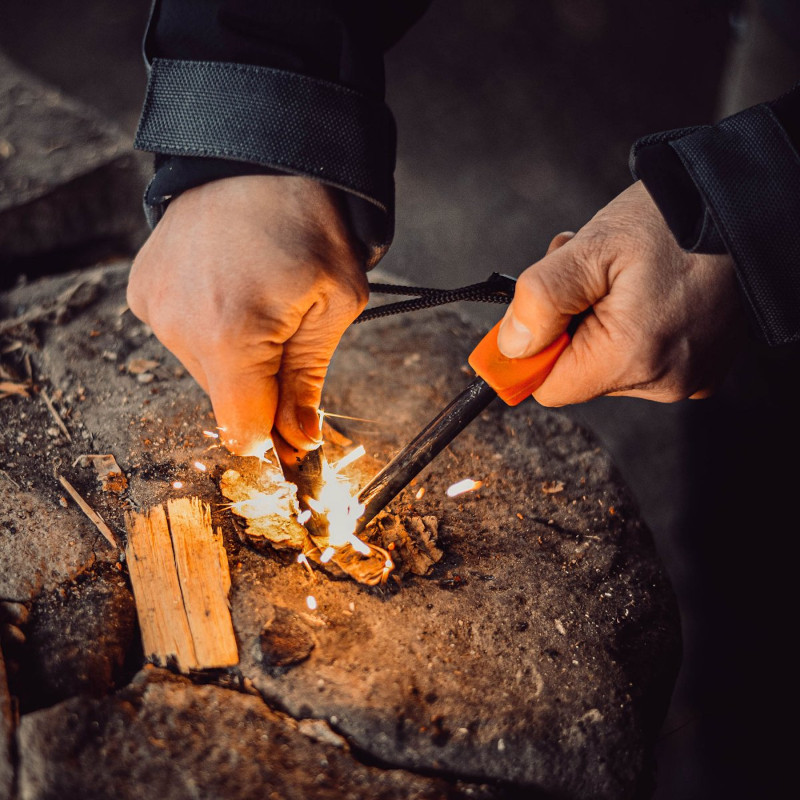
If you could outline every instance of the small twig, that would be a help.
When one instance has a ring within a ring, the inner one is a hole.
[[[20,485],[4,470],[0,469],[0,475],[1,475],[19,490],[21,489]]]
[[[74,488],[64,477],[59,475],[58,478],[63,487],[65,488],[82,511],[92,522],[107,541],[116,549],[120,549],[111,530],[102,519],[88,504]]]
[[[43,388],[40,393],[49,411],[53,417],[61,431],[66,436],[67,440],[71,442],[72,440],[71,436],[65,424],[55,408],[46,391]]]

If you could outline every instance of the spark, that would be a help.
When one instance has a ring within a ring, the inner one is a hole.
[[[196,461],[195,460],[194,465],[196,469],[202,472],[206,472],[207,468],[202,462]]]
[[[312,514],[311,510],[306,509],[298,514],[297,518],[297,522],[302,525],[309,520]]]
[[[358,421],[374,423],[379,422],[375,419],[363,418],[338,414],[332,412],[326,411],[324,416],[329,417],[353,421]]]
[[[363,445],[359,445],[343,457],[338,461],[331,465],[331,468],[334,473],[338,473],[343,469],[353,463],[360,458],[365,455],[365,449]]]
[[[306,603],[308,608],[312,611],[316,610],[318,605],[316,598],[312,595],[308,595],[306,598]]]
[[[179,481],[175,481],[172,483],[172,487],[176,489],[180,489],[183,488],[183,482]]]
[[[303,566],[309,573],[312,579],[316,581],[316,576],[311,566],[305,553],[300,553],[297,557],[297,562]]]
[[[461,494],[479,489],[483,485],[483,481],[477,481],[470,479],[465,479],[451,485],[446,491],[446,494],[450,497],[454,497]]]
[[[207,438],[219,439],[219,434],[213,431],[207,430],[203,430],[202,432],[204,436],[209,437]]]
[[[335,548],[328,546],[322,553],[320,557],[320,563],[326,563],[331,560],[335,553]]]
[[[273,441],[270,437],[266,437],[256,441],[246,450],[241,452],[241,455],[245,457],[256,457],[262,462],[266,461],[266,453],[274,447]],[[234,439],[227,440],[229,444],[236,444]]]
[[[416,500],[420,500],[424,495],[426,490],[424,486],[419,488],[415,494],[415,498]]]
[[[309,496],[305,498],[305,501],[312,510],[318,513],[324,513],[325,509],[324,505],[320,501],[315,498]]]

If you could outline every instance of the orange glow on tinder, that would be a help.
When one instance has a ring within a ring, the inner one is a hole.
[[[477,490],[483,485],[483,481],[477,481],[470,479],[464,479],[450,486],[446,491],[447,496],[454,497],[468,492]]]
[[[356,535],[357,523],[364,513],[364,506],[358,500],[359,487],[343,471],[366,453],[363,446],[353,446],[338,460],[329,464],[321,447],[298,459],[296,464],[282,464],[276,455],[275,464],[267,463],[258,468],[258,473],[242,474],[233,468],[228,470],[220,477],[220,490],[228,500],[227,509],[248,520],[247,535],[281,546],[303,551],[297,557],[297,564],[307,571],[312,582],[318,579],[312,565],[325,567],[324,572],[335,575],[345,574],[362,583],[373,585],[386,582],[395,565],[388,551],[376,544],[371,544]]]

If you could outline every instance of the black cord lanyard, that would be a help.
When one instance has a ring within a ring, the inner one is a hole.
[[[401,295],[412,296],[412,299],[386,304],[367,309],[358,316],[353,324],[397,314],[430,308],[449,303],[462,301],[475,302],[485,302],[505,304],[510,303],[514,293],[515,279],[499,273],[492,273],[486,281],[454,289],[439,289],[379,283],[369,283],[371,292],[379,294]]]

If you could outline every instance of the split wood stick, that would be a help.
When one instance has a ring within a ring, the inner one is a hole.
[[[126,556],[133,589],[145,655],[158,664],[165,665],[173,658],[179,671],[185,672],[202,666],[197,658],[184,604],[183,597],[175,566],[170,532],[164,507],[158,506],[145,513],[130,512],[126,514],[126,526],[128,533]]]
[[[167,506],[175,560],[187,616],[198,661],[205,667],[222,667],[238,664],[238,650],[233,630],[227,596],[230,586],[229,570],[220,532],[213,529],[209,507],[195,497],[169,500]]]
[[[46,391],[43,388],[40,393],[51,415],[54,419],[62,432],[66,436],[67,440],[71,442],[72,440],[70,433],[62,419],[56,410]]]
[[[112,547],[118,550],[120,549],[111,530],[99,515],[89,505],[69,482],[67,479],[59,475],[58,478],[60,482],[83,512],[95,526]]]

